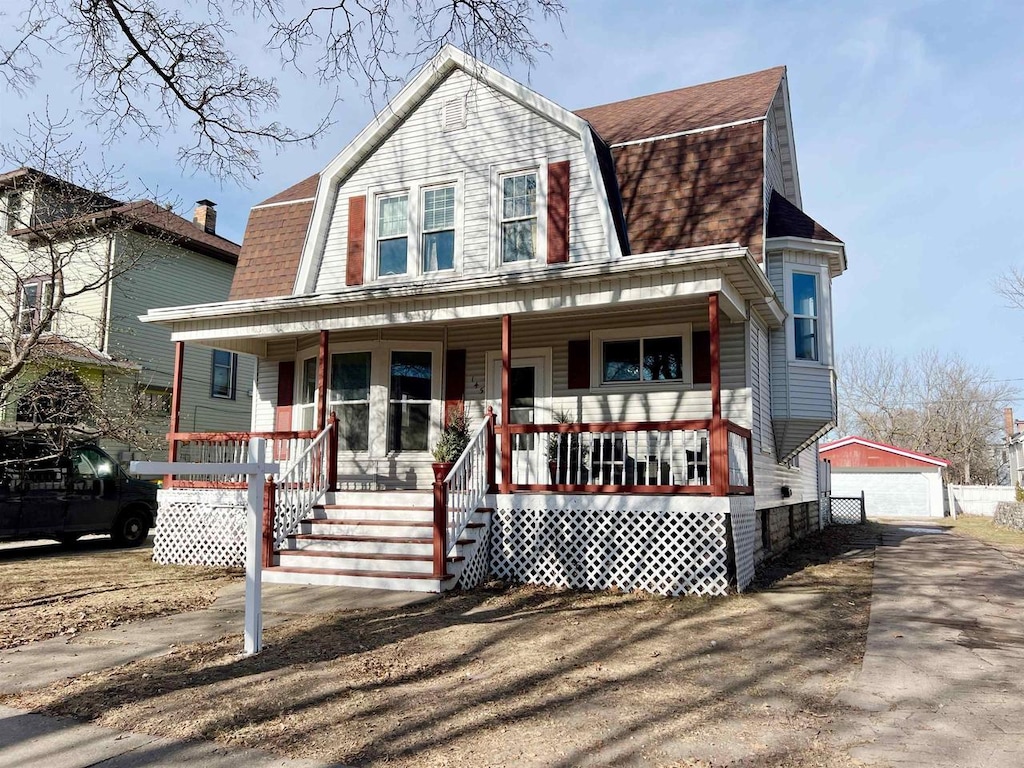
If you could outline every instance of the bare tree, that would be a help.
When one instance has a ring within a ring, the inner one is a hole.
[[[934,455],[951,461],[948,476],[953,482],[996,482],[999,461],[993,448],[1000,442],[1003,409],[1015,396],[1015,391],[1008,383],[995,380],[985,371],[970,365],[958,356],[941,354],[933,350],[925,351],[911,358],[899,357],[889,349],[858,348],[849,349],[839,360],[840,431]]]
[[[66,55],[88,107],[83,114],[113,141],[130,129],[151,140],[184,122],[189,125],[192,137],[178,148],[179,162],[185,167],[207,171],[217,178],[244,181],[258,176],[260,148],[315,142],[330,125],[336,98],[308,127],[295,128],[274,119],[280,95],[275,78],[253,72],[240,61],[238,50],[247,42],[237,39],[233,22],[251,19],[268,26],[264,47],[276,53],[282,65],[303,72],[309,60],[321,84],[332,85],[342,76],[365,87],[371,98],[386,94],[393,84],[450,42],[487,62],[507,64],[519,61],[532,65],[536,53],[546,48],[530,30],[538,17],[559,19],[564,11],[561,0],[333,0],[296,13],[285,0],[240,0],[189,4],[190,15],[154,0],[17,0],[5,8],[18,19],[10,28],[11,40],[0,44],[0,75],[9,89],[22,93],[36,82],[41,64],[40,51],[46,49]]]
[[[83,161],[84,149],[72,143],[68,119],[53,121],[37,119],[15,144],[0,146],[0,156],[6,163],[28,157],[33,164],[0,175],[0,218],[4,225],[0,240],[0,407],[19,422],[46,426],[49,432],[86,430],[95,436],[110,436],[136,446],[139,425],[154,415],[139,385],[136,366],[113,359],[103,350],[105,326],[102,314],[103,297],[118,277],[139,266],[146,255],[139,238],[121,236],[143,230],[150,242],[161,239],[159,217],[174,215],[153,201],[124,204],[118,198],[125,188],[115,168],[92,173]],[[98,382],[79,375],[83,370],[105,370],[108,374]]]
[[[1011,307],[1019,309],[1024,309],[1024,269],[1017,267],[1013,267],[1008,272],[1004,273],[994,285],[995,291],[1009,302]]]

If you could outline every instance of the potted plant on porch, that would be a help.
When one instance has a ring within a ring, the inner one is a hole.
[[[553,484],[586,484],[590,478],[586,465],[588,449],[583,443],[581,434],[576,432],[561,433],[556,431],[548,437],[547,454],[550,477]],[[558,411],[554,417],[556,423],[563,424],[574,423],[572,418],[566,411]]]
[[[440,482],[448,475],[454,464],[464,452],[470,441],[469,426],[463,409],[458,409],[450,412],[446,423],[432,452],[434,460],[432,466],[436,482]]]

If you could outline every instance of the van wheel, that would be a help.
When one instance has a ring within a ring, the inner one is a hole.
[[[113,540],[118,546],[129,547],[135,547],[141,545],[147,538],[149,531],[149,521],[147,512],[137,509],[129,509],[121,512],[115,521],[111,533]]]

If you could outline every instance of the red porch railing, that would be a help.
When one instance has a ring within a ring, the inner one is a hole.
[[[511,441],[509,476],[502,484],[514,491],[582,492],[590,493],[713,494],[714,458],[710,450],[712,419],[659,422],[603,423],[512,424],[499,431]],[[725,421],[729,436],[729,494],[751,494],[752,460],[750,445],[750,431]]]
[[[188,432],[172,432],[167,435],[170,461],[195,462],[242,463],[247,461],[250,440],[263,437],[267,442],[266,455],[281,463],[283,473],[292,460],[302,455],[319,433],[314,430],[299,431],[249,432],[202,433]],[[244,476],[215,478],[211,476],[191,475],[165,479],[164,487],[189,488],[240,488],[246,485]]]

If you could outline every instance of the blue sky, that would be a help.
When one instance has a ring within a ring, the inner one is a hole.
[[[537,27],[538,35],[552,47],[532,71],[514,70],[510,74],[568,108],[578,108],[787,64],[805,210],[847,243],[850,269],[834,286],[836,340],[839,351],[854,345],[890,347],[904,355],[929,347],[960,354],[999,379],[1024,378],[1017,361],[1024,338],[1024,318],[994,293],[992,285],[1006,269],[1024,259],[1011,236],[1022,221],[1020,207],[1024,192],[1024,4],[987,2],[684,2],[568,0],[563,32],[554,23]],[[355,86],[342,82],[337,124],[316,148],[293,148],[265,155],[263,176],[246,190],[182,172],[175,165],[175,142],[168,140],[154,146],[125,139],[107,153],[131,175],[178,198],[186,212],[199,197],[218,201],[218,232],[240,241],[250,206],[318,170],[367,123],[373,111]],[[5,93],[0,122],[0,139],[9,142],[29,111],[41,108],[48,93],[52,109],[76,104],[60,59],[46,58],[39,87],[24,99]],[[287,72],[280,75],[284,115],[309,126],[332,97],[332,91]],[[264,69],[269,58],[251,41],[247,54]],[[84,127],[79,136],[93,149],[99,143]]]

